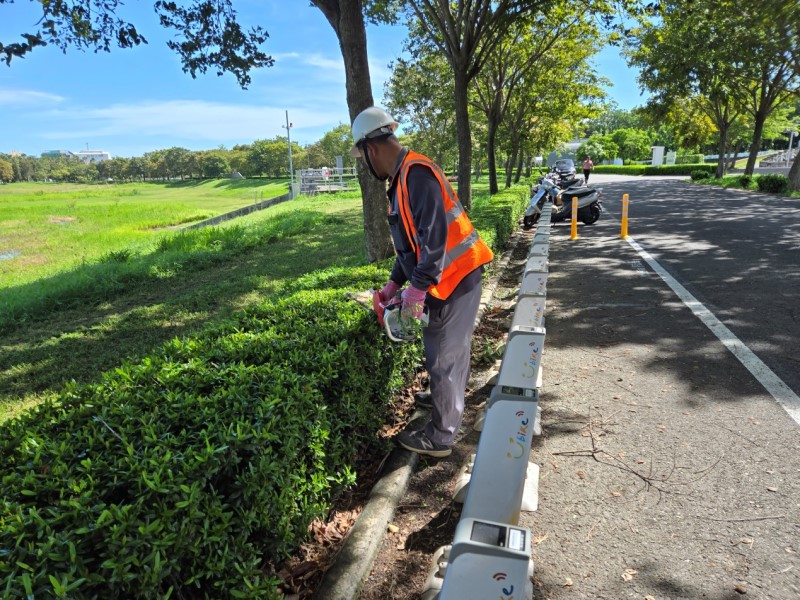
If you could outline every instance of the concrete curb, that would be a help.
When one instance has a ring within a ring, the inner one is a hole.
[[[398,447],[392,451],[384,468],[384,474],[372,489],[364,509],[349,533],[332,567],[326,572],[315,596],[315,600],[357,600],[381,547],[388,524],[392,521],[396,509],[405,494],[411,477],[414,473],[419,461],[419,455]],[[496,290],[499,281],[521,237],[518,232],[510,238],[508,247],[495,266],[492,275],[484,285],[481,301],[476,318],[476,326],[481,321]],[[418,410],[412,417],[412,421],[423,414]]]
[[[356,600],[379,552],[385,532],[416,468],[419,460],[419,455],[400,448],[394,448],[385,467],[385,473],[373,488],[363,511],[358,517],[333,565],[325,575],[315,596],[316,600]]]
[[[291,199],[291,194],[288,193],[281,196],[265,200],[261,202],[246,206],[239,209],[210,218],[187,226],[182,229],[189,230],[201,228],[214,225],[258,211],[262,210]]]

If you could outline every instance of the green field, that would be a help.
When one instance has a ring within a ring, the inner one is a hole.
[[[138,251],[149,246],[159,237],[181,225],[209,218],[261,200],[282,195],[288,191],[288,180],[250,179],[108,185],[21,183],[0,186],[0,289],[16,286],[58,273],[118,250]]]
[[[219,225],[184,232],[174,229],[140,232],[135,225],[122,225],[110,209],[118,203],[115,197],[90,195],[101,190],[140,190],[130,196],[118,196],[118,202],[139,206],[136,223],[168,222],[181,212],[169,212],[179,205],[189,215],[222,213],[242,205],[256,188],[207,182],[200,185],[174,185],[152,184],[103,188],[75,185],[46,187],[47,196],[57,191],[65,207],[73,196],[76,206],[105,203],[107,218],[92,227],[95,236],[75,237],[75,252],[88,259],[65,261],[62,271],[47,275],[35,264],[17,271],[28,282],[0,286],[0,423],[56,394],[69,382],[85,383],[97,381],[101,373],[142,357],[167,340],[192,333],[281,292],[283,286],[308,273],[334,266],[351,267],[366,263],[361,196],[358,192],[301,197]],[[35,215],[61,214],[42,207],[35,208],[38,186],[0,186],[3,221],[8,220],[8,205],[13,203]],[[474,201],[489,195],[486,179],[474,185]],[[4,274],[21,257],[0,261]],[[55,244],[46,255],[56,261],[60,249]],[[59,206],[51,196],[42,206]],[[118,231],[110,235],[101,224]],[[30,233],[17,239],[34,239]],[[8,247],[3,240],[0,255]],[[385,263],[387,277],[391,263]]]

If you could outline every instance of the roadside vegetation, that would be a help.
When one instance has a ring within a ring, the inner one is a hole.
[[[769,193],[790,198],[800,198],[800,191],[791,191],[788,178],[782,175],[771,174],[755,175],[751,176],[742,174],[730,175],[720,178],[714,177],[705,172],[701,174],[696,171],[692,174],[691,180],[695,183],[713,185],[731,189],[742,189]]]
[[[12,596],[54,593],[127,597],[235,589],[241,598],[281,598],[273,569],[304,540],[310,522],[325,515],[333,499],[357,480],[357,458],[380,441],[379,431],[392,416],[391,398],[421,363],[420,346],[388,344],[370,311],[346,296],[384,283],[390,263],[365,265],[359,196],[351,193],[294,200],[249,216],[234,225],[175,233],[151,250],[126,259],[112,287],[103,271],[86,265],[62,275],[98,286],[75,286],[67,303],[55,292],[33,317],[9,324],[4,333],[0,375],[5,412],[0,443],[0,465],[6,498],[0,546],[14,549],[0,560],[0,571]],[[478,195],[471,215],[483,238],[499,253],[528,202],[527,183],[494,196]],[[17,288],[2,291],[10,298]]]

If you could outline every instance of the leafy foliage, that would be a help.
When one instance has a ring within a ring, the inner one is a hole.
[[[70,388],[58,398],[0,429],[0,462],[5,500],[0,511],[2,547],[11,550],[0,557],[0,572],[11,596],[25,597],[29,585],[36,595],[53,595],[52,577],[63,586],[74,586],[74,596],[142,598],[201,592],[214,597],[276,598],[275,580],[264,573],[263,561],[281,559],[303,539],[309,522],[324,513],[333,494],[353,482],[352,459],[359,449],[373,440],[386,414],[385,400],[419,358],[418,346],[385,344],[371,314],[345,297],[341,290],[316,291],[312,288],[275,303],[253,308],[229,323],[187,340],[174,340],[140,363],[124,365],[93,386]],[[382,276],[373,268],[346,279],[352,287],[376,285]]]
[[[704,158],[704,154],[688,154],[684,155],[677,155],[675,161],[676,164],[698,164],[703,162]]]
[[[712,164],[704,165],[679,165],[674,165],[651,166],[647,165],[626,165],[622,166],[610,165],[598,165],[593,169],[597,173],[608,173],[632,175],[690,175],[695,171],[701,171],[711,174],[714,170],[716,166]]]
[[[765,175],[759,175],[756,180],[756,183],[759,190],[763,192],[783,194],[789,191],[789,180],[786,176],[777,174],[767,174]]]
[[[709,179],[711,176],[709,172],[702,170],[693,170],[690,174],[691,179],[694,181],[698,180]]]
[[[748,188],[750,185],[752,181],[752,176],[748,175],[741,175],[738,179],[739,185],[743,188]]]
[[[93,385],[71,385],[55,399],[0,427],[0,477],[4,492],[0,510],[0,578],[8,597],[134,598],[199,597],[281,599],[271,567],[302,543],[311,520],[326,513],[333,497],[355,480],[355,458],[374,443],[388,410],[387,400],[420,361],[420,346],[387,344],[370,311],[347,298],[345,290],[373,288],[385,280],[386,269],[373,266],[320,270],[291,282],[282,298],[248,308],[228,321],[193,336],[170,341],[140,361],[123,364]],[[481,202],[470,217],[495,248],[506,241],[497,234],[511,229],[527,203],[527,186],[520,186]],[[190,234],[165,243],[164,249],[208,244]],[[105,258],[108,264],[129,262],[130,256],[120,253]],[[284,229],[307,224],[289,220]]]
[[[592,157],[594,162],[598,162],[615,158],[618,156],[619,148],[610,135],[593,134],[587,141],[582,143],[576,150],[576,156],[580,160],[588,156]]]
[[[193,0],[187,8],[174,1],[157,0],[154,5],[162,26],[173,29],[179,34],[166,44],[180,56],[184,72],[189,72],[193,77],[215,67],[218,75],[231,72],[244,89],[251,82],[250,69],[273,66],[274,60],[260,49],[269,35],[258,26],[245,32],[237,22],[231,0]],[[135,25],[118,18],[116,14],[118,7],[124,3],[119,0],[66,0],[54,2],[41,1],[42,15],[36,31],[20,33],[25,42],[0,44],[0,54],[4,54],[7,65],[16,57],[23,57],[37,47],[53,44],[65,52],[71,47],[109,52],[113,44],[121,48],[133,47],[148,41],[137,30]]]
[[[483,239],[494,250],[502,250],[511,234],[516,228],[528,204],[530,185],[518,185],[476,202],[470,214],[470,218]]]

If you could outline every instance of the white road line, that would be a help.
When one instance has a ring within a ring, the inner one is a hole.
[[[676,280],[645,250],[634,240],[634,239],[629,237],[627,241],[636,251],[679,297],[683,302],[718,338],[723,344],[752,374],[774,398],[796,423],[800,425],[800,398],[732,332],[710,311]]]

